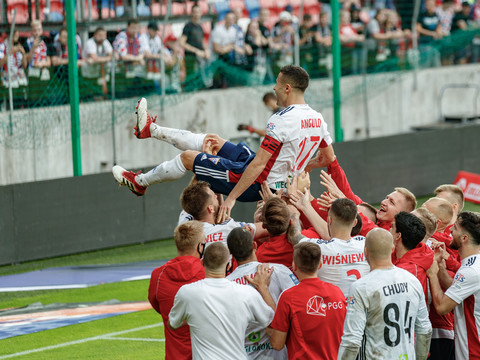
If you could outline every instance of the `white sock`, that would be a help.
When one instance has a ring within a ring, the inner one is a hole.
[[[201,151],[204,138],[205,138],[206,134],[196,134],[186,130],[177,129],[162,127],[154,123],[150,124],[150,130],[151,136],[157,139],[162,140],[170,144],[183,151],[186,150],[192,150]]]
[[[136,175],[136,181],[142,186],[148,186],[157,183],[171,181],[176,180],[184,176],[187,171],[181,160],[180,154],[170,161],[166,161],[144,174]]]

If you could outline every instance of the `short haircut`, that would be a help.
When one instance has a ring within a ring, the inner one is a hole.
[[[334,219],[334,221],[338,223],[343,226],[352,226],[357,214],[357,208],[355,203],[351,200],[347,198],[340,198],[342,199],[337,199],[332,203],[328,214]]]
[[[415,248],[424,238],[426,234],[426,229],[424,224],[418,217],[411,213],[402,211],[395,215],[395,220],[396,232],[401,234],[401,239],[403,244],[407,250],[411,250]]]
[[[195,8],[201,9],[197,2],[194,2],[194,4],[191,9],[191,14]]]
[[[220,242],[216,242],[206,246],[203,257],[203,264],[205,268],[213,271],[218,270],[225,266],[228,263],[230,254],[227,247],[224,243]]]
[[[414,210],[412,213],[416,216],[422,221],[425,226],[426,230],[426,233],[425,238],[430,238],[435,232],[437,228],[437,219],[435,215],[425,208],[421,207],[419,208]]]
[[[412,192],[405,188],[401,187],[396,187],[394,190],[402,194],[407,202],[405,211],[407,212],[411,212],[412,211],[416,208],[417,204],[415,195]]]
[[[67,32],[68,33],[67,29],[65,26],[63,27],[59,30],[59,34],[61,34],[63,32]]]
[[[377,214],[378,210],[372,205],[368,203],[363,202],[363,203],[357,205],[357,211],[361,212],[368,218],[373,222],[376,223],[377,219]],[[365,209],[365,212],[363,212],[358,210],[358,207]]]
[[[203,223],[198,221],[192,220],[184,223],[176,227],[174,231],[174,238],[176,246],[179,252],[184,252],[189,251],[195,249],[197,245],[205,240],[204,228]]]
[[[295,244],[293,254],[293,260],[300,271],[307,274],[313,274],[317,272],[320,265],[321,257],[321,249],[316,243],[306,242]]]
[[[434,192],[437,196],[439,193],[445,192],[449,194],[448,199],[448,200],[452,205],[456,203],[458,204],[458,211],[462,210],[464,206],[464,195],[463,191],[459,186],[451,184],[445,184],[438,186],[434,191]]]
[[[206,191],[211,186],[206,182],[202,181],[198,181],[191,184],[184,189],[181,195],[180,199],[182,208],[188,213],[193,216],[193,218],[197,220],[202,218],[206,213],[206,211],[210,197],[210,194]]]
[[[350,234],[352,237],[358,235],[360,232],[363,226],[363,222],[361,217],[359,213],[358,212],[356,216],[357,222],[353,228],[352,226],[351,234]]]
[[[42,22],[39,20],[32,20],[30,24],[30,27],[37,26],[42,26]]]
[[[128,20],[127,25],[128,26],[132,25],[136,25],[140,23],[139,22],[137,19],[132,19],[132,18]]]
[[[309,14],[307,13],[303,15],[303,21],[308,21],[312,20],[312,16]]]
[[[267,103],[267,101],[271,100],[275,100],[276,102],[276,97],[274,93],[272,92],[268,92],[266,93],[265,93],[262,99],[263,102],[266,103]]]
[[[309,84],[309,76],[307,72],[302,68],[298,66],[292,65],[288,65],[281,68],[280,72],[283,76],[282,79],[284,84],[288,84],[292,87],[298,89],[303,92],[306,90]]]
[[[480,214],[469,211],[463,211],[458,216],[458,223],[462,229],[466,231],[470,236],[471,242],[476,245],[480,245]]]
[[[251,233],[246,229],[242,227],[237,227],[230,232],[227,238],[227,245],[230,252],[235,259],[239,262],[247,260],[252,254],[253,250],[253,237]]]
[[[439,220],[444,224],[448,225],[452,218],[454,213],[453,206],[448,200],[441,198],[434,197],[429,199],[425,202],[427,206],[431,204],[430,208],[430,212]]]
[[[156,22],[149,22],[147,25],[147,29],[152,29],[150,30],[158,31],[158,26]]]
[[[104,27],[100,26],[96,28],[94,32],[94,34],[96,34],[101,31],[106,31]]]
[[[391,256],[393,248],[393,239],[392,234],[388,231],[384,229],[380,228],[375,228],[368,232],[366,237],[365,246],[369,254],[369,258],[377,260],[385,260],[390,259],[391,261]]]
[[[283,234],[287,232],[289,226],[290,214],[289,210],[285,201],[277,197],[270,198],[264,205],[262,212],[262,221],[266,229],[271,236],[277,236]]]

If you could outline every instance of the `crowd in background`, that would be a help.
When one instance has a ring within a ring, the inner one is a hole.
[[[218,60],[254,80],[245,84],[260,84],[272,82],[276,73],[283,66],[294,62],[294,45],[296,36],[300,50],[300,65],[306,69],[313,78],[328,75],[332,67],[331,48],[331,10],[328,2],[321,1],[319,13],[306,13],[298,20],[292,6],[288,5],[282,13],[271,15],[268,8],[259,9],[258,17],[250,19],[238,8],[226,13],[223,20],[217,22],[210,33],[204,31],[201,7],[193,5],[190,20],[184,25],[182,35],[177,37],[170,31],[162,41],[157,23],[151,21],[145,29],[137,20],[129,20],[126,29],[116,34],[108,32],[102,27],[98,27],[84,45],[77,34],[77,61],[82,78],[89,79],[107,97],[113,55],[115,62],[116,75],[128,79],[141,79],[147,90],[161,91],[161,67],[163,62],[167,75],[164,85],[169,93],[182,91],[182,85],[200,73],[202,88],[223,88],[236,85],[224,71],[211,70],[212,61]],[[342,73],[347,74],[357,74],[366,66],[367,70],[387,60],[392,60],[401,68],[405,68],[412,45],[412,21],[391,1],[374,1],[372,10],[367,10],[359,0],[343,0],[340,15],[340,39],[342,46]],[[14,33],[12,44],[6,38],[0,44],[0,64],[3,87],[8,87],[7,57],[10,53],[10,80],[14,88],[28,85],[29,79],[49,80],[51,76],[66,78],[68,59],[67,32],[66,26],[50,34],[44,32],[40,21],[33,19],[29,35],[23,42],[18,31]],[[445,0],[440,3],[434,0],[424,0],[416,25],[420,50],[430,49],[429,45],[459,31],[463,31],[480,25],[480,0],[460,2],[456,0]],[[477,35],[465,46],[450,52],[433,52],[431,66],[473,62],[478,62],[480,58],[480,39]]]

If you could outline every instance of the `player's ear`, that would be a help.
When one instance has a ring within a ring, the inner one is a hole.
[[[320,260],[318,268],[319,270],[321,268],[323,264],[321,260]]]
[[[292,271],[295,273],[298,269],[297,265],[296,265],[295,261],[292,260]]]

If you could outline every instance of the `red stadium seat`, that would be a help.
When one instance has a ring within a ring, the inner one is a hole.
[[[162,15],[162,5],[159,3],[154,3],[150,5],[152,16],[158,16]]]
[[[12,11],[15,7],[17,11],[15,19],[16,23],[27,23],[29,22],[28,15],[28,8],[27,6],[23,4],[18,3],[14,5],[9,5],[7,8],[7,21],[12,24],[13,19],[13,15]]]
[[[182,3],[172,2],[171,14],[174,15],[178,16],[181,15],[185,15],[186,13],[186,7],[184,3]]]

